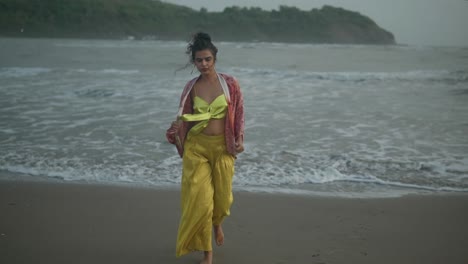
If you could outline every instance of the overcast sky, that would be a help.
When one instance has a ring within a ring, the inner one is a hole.
[[[309,10],[313,8],[319,8],[326,4],[359,12],[373,19],[378,25],[394,34],[398,44],[426,45],[437,46],[468,46],[468,0],[327,0],[329,1],[321,0],[163,0],[163,1],[181,5],[185,5],[198,10],[202,7],[206,8],[210,11],[222,11],[225,7],[236,5],[242,7],[248,7],[255,6],[267,10],[278,9],[279,5],[295,6],[304,10]]]

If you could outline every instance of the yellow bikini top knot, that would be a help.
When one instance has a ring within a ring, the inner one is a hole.
[[[200,121],[195,126],[191,128],[190,132],[197,134],[201,132],[208,124],[210,119],[223,119],[226,115],[228,104],[223,93],[217,97],[210,103],[208,103],[200,97],[196,96],[194,98],[193,106],[194,114],[185,114],[181,116],[181,120],[191,122],[196,121]]]

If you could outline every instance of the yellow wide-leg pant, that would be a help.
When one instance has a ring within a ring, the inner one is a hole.
[[[234,174],[234,157],[226,151],[226,147],[224,135],[210,136],[201,133],[196,135],[190,135],[186,141],[184,147],[182,180],[181,187],[181,217],[179,225],[176,249],[176,256],[178,257],[193,251],[212,251],[212,229],[213,225],[220,225],[226,216],[230,215],[230,208],[233,201],[232,188],[232,178]]]

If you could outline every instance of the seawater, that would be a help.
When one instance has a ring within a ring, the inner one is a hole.
[[[321,45],[269,43],[220,43],[217,66],[218,71],[234,75],[239,81],[244,95],[246,124],[245,133],[245,152],[238,156],[234,181],[235,188],[241,190],[348,196],[390,196],[403,193],[449,191],[468,192],[468,48],[452,47]],[[68,39],[18,39],[0,38],[0,169],[6,175],[27,175],[42,179],[56,178],[71,181],[135,184],[161,187],[178,186],[181,178],[181,161],[173,146],[165,141],[165,131],[175,116],[180,94],[185,83],[196,75],[196,70],[186,64],[189,58],[184,54],[187,43],[171,41],[84,40]]]

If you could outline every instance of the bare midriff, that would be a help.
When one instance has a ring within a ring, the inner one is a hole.
[[[207,126],[204,129],[201,133],[211,136],[224,134],[225,126],[225,119],[227,118],[224,118],[220,119],[210,119]]]

